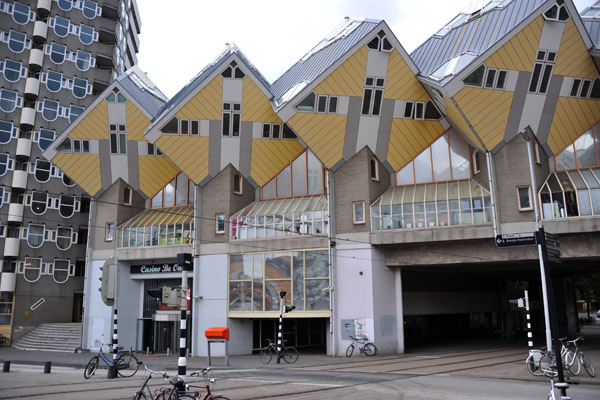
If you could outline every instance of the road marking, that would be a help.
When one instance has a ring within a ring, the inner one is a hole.
[[[229,378],[226,380],[233,381],[251,382],[256,383],[256,382],[263,383],[268,383],[289,384],[307,386],[335,387],[344,387],[344,385],[334,384],[323,384],[313,383],[293,382],[277,380],[252,379],[240,378]]]

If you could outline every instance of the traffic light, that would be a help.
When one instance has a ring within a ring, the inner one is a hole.
[[[297,307],[293,305],[291,306],[287,306],[286,304],[284,312],[287,313],[292,311]]]

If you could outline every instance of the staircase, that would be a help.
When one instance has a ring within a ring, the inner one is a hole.
[[[22,350],[36,350],[60,352],[69,352],[73,353],[77,348],[81,347],[82,331],[82,327],[81,323],[44,323],[22,336],[12,344],[12,347]]]

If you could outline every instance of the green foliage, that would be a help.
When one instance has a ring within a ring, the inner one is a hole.
[[[600,275],[590,275],[592,276],[579,277],[575,279],[575,284],[577,295],[578,300],[582,300],[591,305],[594,304],[598,304],[600,300]]]

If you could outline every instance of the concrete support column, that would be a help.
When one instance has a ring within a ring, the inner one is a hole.
[[[404,325],[403,302],[402,282],[401,269],[399,268],[394,269],[396,304],[397,326],[397,354],[405,354],[404,331]]]

